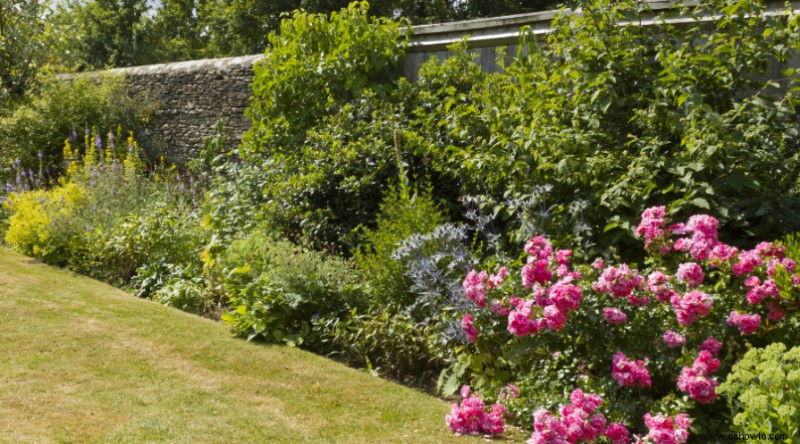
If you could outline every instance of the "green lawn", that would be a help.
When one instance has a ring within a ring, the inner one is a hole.
[[[374,377],[298,349],[249,343],[231,337],[223,325],[137,298],[99,282],[41,264],[0,247],[0,442],[206,442],[223,443],[314,442],[472,442],[471,438],[453,436],[443,423],[449,404],[419,392]]]

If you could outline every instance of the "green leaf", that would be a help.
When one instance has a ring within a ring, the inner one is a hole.
[[[710,210],[710,206],[708,201],[706,199],[699,197],[693,199],[689,202],[696,206],[703,209]]]
[[[604,233],[612,230],[620,226],[619,225],[617,222],[611,222],[606,225],[605,226],[603,230]]]
[[[448,378],[441,391],[443,396],[450,396],[456,393],[459,389],[460,379],[456,372],[452,372]]]

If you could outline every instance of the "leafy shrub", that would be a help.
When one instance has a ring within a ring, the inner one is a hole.
[[[148,191],[139,180],[142,167],[132,136],[129,140],[130,152],[123,150],[118,158],[116,152],[104,150],[98,136],[96,141],[88,133],[85,137],[85,156],[80,157],[78,149],[73,149],[68,139],[63,150],[67,164],[66,175],[51,189],[30,189],[26,185],[8,195],[6,206],[11,213],[7,235],[7,242],[20,251],[55,264],[64,265],[98,237],[94,229],[113,225],[121,215],[121,211],[144,200],[142,194]],[[60,243],[58,247],[47,247],[42,244],[47,241]]]
[[[299,155],[292,148],[304,140],[307,131],[317,125],[324,116],[337,114],[342,105],[361,98],[368,88],[382,84],[395,78],[395,71],[403,55],[407,40],[403,38],[400,24],[367,16],[368,4],[361,1],[329,16],[296,11],[290,20],[283,20],[279,33],[272,33],[269,37],[272,46],[266,50],[264,59],[255,68],[253,87],[254,99],[247,113],[253,123],[253,129],[249,132],[243,149],[250,153],[269,151],[289,157]]]
[[[42,153],[44,166],[54,173],[61,170],[63,163],[62,150],[65,138],[73,132],[82,135],[85,129],[95,126],[103,133],[113,131],[119,125],[137,131],[153,111],[154,105],[143,96],[131,96],[123,78],[111,76],[96,78],[85,76],[76,76],[69,79],[47,78],[24,105],[20,106],[7,116],[0,116],[0,165],[9,165],[17,159],[30,166],[36,163],[38,153]]]
[[[223,316],[223,320],[230,325],[236,334],[252,339],[257,337],[274,342],[282,342],[292,345],[303,344],[311,331],[312,321],[317,318],[328,319],[344,315],[354,308],[363,307],[367,293],[358,276],[346,260],[303,248],[284,240],[274,240],[264,233],[256,232],[245,238],[232,242],[230,246],[218,259],[217,266],[222,270],[223,284],[232,311]],[[309,342],[308,347],[316,345]]]
[[[326,353],[340,358],[349,364],[361,366],[373,372],[405,383],[429,388],[444,366],[441,358],[437,353],[442,350],[433,343],[437,336],[432,325],[420,326],[415,320],[407,316],[381,311],[381,307],[374,307],[362,314],[355,309],[346,315],[338,318],[316,320],[314,327],[324,346],[320,348]]]
[[[71,221],[73,215],[86,200],[86,193],[82,186],[74,183],[69,183],[51,190],[35,190],[19,193],[10,193],[3,207],[11,212],[8,222],[9,228],[5,235],[5,241],[16,250],[24,254],[38,258],[50,263],[63,264],[69,256],[72,248],[76,246],[79,238],[77,234],[81,228],[75,227]]]
[[[111,132],[105,144],[98,135],[85,134],[83,149],[74,148],[69,139],[65,144],[64,157],[67,162],[66,175],[49,189],[10,192],[6,207],[11,212],[6,241],[22,252],[123,287],[138,272],[164,268],[183,278],[200,275],[202,266],[198,252],[200,246],[207,243],[206,231],[200,227],[200,215],[190,204],[197,190],[192,190],[170,170],[158,166],[155,175],[149,176],[139,148],[132,135],[118,146],[116,141],[122,140],[120,128],[116,136]],[[135,285],[138,292],[146,296],[172,281],[142,278]]]
[[[415,301],[403,310],[412,316],[419,322],[425,323],[434,322],[443,314],[466,307],[463,297],[462,276],[477,262],[475,254],[468,246],[468,234],[466,225],[449,223],[438,226],[430,232],[423,234],[417,233],[402,241],[391,257],[403,266],[407,277],[412,281],[411,289],[416,295]]]
[[[207,233],[201,228],[199,214],[187,204],[176,199],[166,201],[162,199],[139,207],[129,208],[133,213],[121,218],[114,224],[103,228],[103,234],[95,237],[80,261],[73,261],[72,267],[108,281],[123,284],[127,282],[138,273],[140,268],[150,264],[160,264],[164,266],[179,265],[190,268],[193,275],[199,275],[201,270],[199,249],[207,240]],[[150,286],[146,294],[153,292]]]
[[[253,84],[253,99],[247,113],[254,126],[245,136],[241,150],[248,161],[260,165],[266,172],[266,181],[261,188],[269,205],[263,210],[281,232],[302,229],[316,243],[337,242],[358,225],[371,223],[386,185],[396,174],[396,153],[399,132],[406,126],[402,110],[395,106],[403,101],[394,96],[394,80],[407,43],[399,23],[367,16],[367,2],[356,3],[330,16],[298,12],[281,24],[281,32],[270,37],[273,46],[267,50],[264,60],[256,66]]]
[[[727,397],[734,417],[734,430],[747,434],[785,434],[786,438],[783,442],[792,442],[800,430],[800,345],[788,350],[783,343],[775,343],[763,348],[750,349],[734,366],[726,381],[716,390]]]
[[[171,282],[155,291],[151,299],[164,305],[174,307],[183,311],[198,314],[209,312],[213,307],[209,305],[211,301],[207,300],[207,296],[204,280],[200,277],[189,279],[179,279]]]
[[[790,68],[776,81],[764,75],[768,63],[787,60],[791,48],[799,48],[797,14],[767,15],[761,2],[706,1],[698,9],[685,11],[689,16],[720,15],[720,19],[712,23],[698,19],[687,25],[623,26],[622,22],[636,23],[642,12],[640,2],[581,2],[582,13],[557,15],[544,42],[523,41],[520,48],[531,47],[506,66],[504,73],[484,74],[472,67],[462,46],[443,64],[434,59],[420,71],[417,116],[413,127],[429,141],[428,149],[435,166],[461,183],[466,194],[487,195],[496,200],[529,196],[535,185],[551,185],[548,232],[567,241],[573,224],[568,208],[577,197],[588,201],[583,217],[598,242],[598,252],[623,240],[645,206],[670,203],[672,212],[710,211],[722,221],[728,235],[739,242],[796,230],[798,179],[796,96],[790,89],[798,83],[798,73]]]
[[[645,207],[670,203],[672,211],[686,215],[699,211],[711,212],[724,224],[723,238],[741,245],[762,238],[798,230],[798,157],[797,72],[788,68],[777,81],[765,75],[770,62],[784,62],[800,45],[797,15],[766,14],[761,2],[711,1],[685,11],[693,21],[679,25],[624,26],[650,12],[639,1],[582,1],[582,14],[559,14],[543,42],[525,34],[515,60],[496,73],[482,73],[462,42],[444,63],[433,57],[422,67],[417,84],[397,79],[389,68],[402,53],[390,37],[347,38],[380,32],[400,38],[394,24],[370,22],[356,5],[329,20],[300,13],[285,23],[282,35],[257,71],[250,117],[254,123],[244,146],[245,157],[266,170],[264,218],[272,220],[281,232],[301,228],[313,239],[337,242],[357,224],[371,226],[383,188],[397,173],[391,151],[396,150],[413,171],[432,178],[437,199],[448,209],[456,209],[459,195],[479,195],[499,203],[498,212],[508,216],[507,200],[535,199],[535,187],[551,187],[541,211],[548,216],[545,230],[559,240],[593,239],[592,255],[615,245],[626,256],[639,252],[626,235]],[[520,229],[519,221],[506,218],[505,232]],[[349,64],[360,68],[352,75],[340,68]],[[709,15],[721,17],[713,23],[701,18]]]
[[[440,225],[445,223],[446,219],[435,203],[427,190],[410,196],[408,186],[404,183],[399,187],[389,189],[380,207],[380,212],[374,229],[368,228],[363,229],[363,250],[355,252],[354,258],[364,277],[369,280],[375,291],[376,303],[383,307],[404,308],[412,304],[416,296],[410,291],[412,283],[405,273],[406,271],[402,263],[392,257],[400,242],[417,233],[428,233]]]

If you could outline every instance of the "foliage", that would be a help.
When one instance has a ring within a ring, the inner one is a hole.
[[[71,183],[51,191],[43,190],[36,190],[20,193],[11,193],[4,205],[5,209],[12,212],[8,222],[9,228],[5,235],[5,241],[14,248],[24,254],[45,260],[51,263],[62,263],[69,256],[71,247],[75,247],[76,239],[72,236],[66,236],[56,230],[55,225],[63,226],[67,224],[77,207],[85,201],[85,193],[82,187],[76,184]]]
[[[67,26],[53,19],[52,3],[48,1],[1,0],[0,5],[0,115],[5,114],[19,104],[32,87],[35,87],[40,73],[71,63],[70,47]]]
[[[92,237],[92,244],[87,244],[85,253],[79,257],[79,261],[73,261],[71,268],[82,271],[111,283],[121,285],[138,275],[141,269],[149,264],[161,264],[165,266],[180,265],[187,268],[189,276],[200,275],[201,263],[198,250],[207,240],[207,233],[200,227],[199,214],[191,206],[178,200],[161,201],[126,209],[119,213],[128,214],[113,224],[103,224],[101,228],[95,228],[96,235]],[[156,287],[151,282],[143,296],[148,296]]]
[[[259,53],[270,47],[281,30],[281,21],[298,10],[326,16],[348,7],[349,0],[283,0],[270,2],[250,0],[161,0],[154,4],[141,0],[61,0],[51,7],[54,12],[47,17],[47,24],[56,26],[64,37],[60,47],[70,48],[60,56],[68,55],[69,66],[76,65],[82,69],[161,63],[202,58],[237,56]],[[504,1],[466,0],[375,0],[370,3],[369,16],[407,21],[414,24],[426,24],[512,14],[555,8],[557,3],[550,0]]]
[[[272,46],[266,51],[263,61],[256,65],[253,84],[253,101],[247,113],[254,126],[247,136],[249,143],[242,148],[249,154],[266,151],[276,155],[290,156],[292,151],[287,142],[302,143],[306,132],[312,129],[326,116],[337,114],[344,104],[361,98],[368,90],[394,78],[394,72],[403,55],[407,41],[403,38],[399,23],[367,17],[367,3],[353,3],[346,9],[327,16],[295,12],[291,19],[282,22],[280,35],[271,35]]]
[[[62,9],[61,13],[72,17],[77,26],[76,34],[80,39],[82,58],[88,67],[128,66],[151,63],[150,53],[151,49],[144,29],[149,20],[147,15],[148,7],[146,0],[94,0],[89,2],[71,1],[67,9]]]
[[[783,442],[791,442],[800,430],[800,361],[800,346],[789,349],[782,343],[775,343],[763,348],[750,349],[734,366],[726,381],[718,387],[718,392],[727,396],[734,418],[733,423],[735,431],[752,434],[785,434],[786,438]]]
[[[125,198],[131,194],[123,192],[119,197],[115,186],[122,185],[129,191],[140,191],[138,184],[126,180],[137,177],[136,169],[142,167],[133,146],[130,157],[126,149],[120,158],[116,158],[116,154],[105,150],[97,151],[88,133],[85,138],[86,156],[78,160],[79,152],[67,141],[64,149],[65,157],[69,163],[66,176],[52,189],[31,189],[24,187],[10,192],[4,205],[11,213],[6,241],[20,251],[52,263],[65,264],[74,251],[80,250],[84,233],[92,233],[99,218],[119,218],[119,209],[127,203]],[[114,206],[106,211],[98,211],[97,205],[103,203]],[[47,242],[58,242],[53,246],[48,246]],[[99,178],[101,186],[96,194]]]
[[[208,47],[211,38],[207,21],[203,14],[204,6],[211,2],[204,0],[161,0],[156,10],[150,11],[152,15],[144,27],[150,53],[147,63],[156,63],[198,59],[212,57],[219,57],[227,54],[211,51]],[[241,54],[255,53],[260,51],[252,51]]]
[[[19,158],[26,165],[36,164],[38,152],[43,154],[44,166],[54,175],[63,168],[63,148],[65,139],[72,134],[73,140],[84,136],[84,131],[92,129],[91,124],[103,133],[113,132],[120,125],[133,130],[139,129],[153,110],[153,104],[142,95],[130,97],[128,87],[122,78],[111,76],[96,78],[77,76],[68,81],[52,77],[44,78],[40,87],[30,98],[29,102],[19,107],[7,116],[0,116],[0,163],[7,166]]]
[[[209,306],[210,301],[206,298],[205,283],[202,277],[187,279],[179,279],[171,282],[155,291],[152,296],[153,300],[164,305],[173,307],[186,312],[198,314],[209,312],[213,306]]]
[[[354,259],[364,277],[369,279],[375,291],[375,303],[383,307],[405,308],[411,305],[416,296],[410,291],[412,283],[406,275],[404,265],[391,257],[400,242],[417,233],[428,233],[447,220],[433,200],[429,190],[424,190],[411,196],[407,185],[404,180],[400,186],[390,188],[380,206],[380,212],[374,229],[363,228],[363,241],[359,242],[365,249],[355,252]]]
[[[267,204],[262,192],[263,187],[266,182],[266,173],[258,165],[237,161],[235,152],[228,161],[214,168],[214,174],[204,205],[205,225],[215,233],[221,240],[229,242],[241,234],[249,232],[265,225],[263,207]]]
[[[348,8],[329,17],[298,12],[282,23],[280,36],[272,35],[272,47],[266,52],[264,60],[256,66],[253,84],[253,99],[247,113],[253,124],[240,150],[252,163],[259,159],[269,176],[263,191],[270,204],[269,211],[279,219],[275,222],[285,231],[302,227],[311,237],[324,241],[335,241],[360,223],[371,220],[380,199],[383,185],[396,174],[396,133],[403,125],[396,119],[392,101],[383,100],[393,90],[389,82],[394,78],[407,41],[402,34],[400,24],[367,16],[367,4],[352,3]]]
[[[374,373],[408,384],[430,388],[430,384],[442,370],[444,364],[438,353],[440,349],[433,342],[437,336],[434,327],[430,325],[420,327],[416,321],[408,316],[382,311],[383,307],[379,305],[369,309],[363,314],[354,309],[343,317],[327,319],[320,318],[314,322],[314,329],[321,339],[322,345],[321,350],[325,353],[339,358],[352,365],[363,367]]]
[[[695,429],[721,430],[730,425],[714,390],[748,348],[797,340],[800,244],[795,237],[747,249],[757,240],[797,230],[798,154],[797,73],[788,69],[778,81],[763,79],[766,66],[800,48],[800,15],[765,12],[758,2],[707,2],[685,12],[696,20],[680,25],[624,26],[650,13],[642,2],[597,0],[582,3],[582,14],[559,15],[544,42],[525,34],[516,60],[497,73],[482,73],[463,41],[453,47],[453,58],[427,61],[416,84],[398,78],[397,68],[407,43],[400,24],[372,17],[362,2],[329,17],[297,11],[269,38],[272,44],[256,71],[249,117],[254,125],[237,151],[230,150],[219,132],[193,165],[211,186],[201,213],[191,184],[163,165],[147,175],[134,142],[130,153],[87,133],[83,150],[67,149],[68,177],[48,191],[24,191],[40,177],[19,167],[13,171],[22,186],[8,196],[10,238],[17,249],[133,289],[140,295],[198,313],[227,304],[225,320],[237,335],[333,354],[396,378],[424,386],[438,370],[440,390],[451,395],[466,381],[488,401],[510,382],[519,387],[519,396],[501,404],[518,424],[529,424],[535,410],[537,429],[577,421],[565,406],[558,418],[548,413],[580,390],[603,397],[610,420],[621,424],[603,432],[614,435],[670,433],[685,441],[690,415]],[[462,427],[472,408],[485,402],[471,392],[448,420],[455,431],[495,430],[494,416],[485,428]],[[634,230],[646,242],[644,251],[627,236]],[[353,252],[360,271],[336,254]],[[598,407],[569,399],[590,414]],[[412,189],[408,176],[431,185]],[[183,15],[201,5],[187,1]]]
[[[538,0],[469,0],[465,1],[455,2],[453,8],[457,18],[463,20],[516,14],[556,9],[563,4],[573,5],[578,2],[572,1]]]
[[[798,157],[796,100],[797,72],[788,68],[777,81],[763,74],[770,63],[787,61],[790,48],[800,47],[797,15],[766,14],[758,3],[711,2],[685,12],[694,20],[687,25],[618,26],[650,13],[641,2],[615,2],[599,1],[582,3],[584,14],[558,14],[544,43],[525,34],[517,57],[500,72],[486,74],[477,67],[464,42],[452,47],[454,55],[443,62],[434,57],[422,67],[417,84],[395,79],[390,69],[403,51],[395,48],[400,30],[385,23],[374,23],[356,5],[329,20],[301,13],[284,22],[282,33],[255,74],[253,104],[247,113],[254,123],[241,150],[245,160],[266,170],[264,213],[278,231],[302,230],[309,239],[341,243],[355,226],[372,224],[380,193],[397,171],[393,157],[402,159],[413,175],[430,178],[436,197],[448,209],[456,208],[459,194],[482,196],[501,217],[501,232],[518,238],[529,229],[516,218],[513,202],[533,201],[540,210],[543,230],[564,241],[580,242],[589,256],[616,244],[626,257],[637,249],[625,236],[646,206],[670,203],[672,213],[711,212],[724,223],[723,237],[744,245],[760,237],[797,230]],[[712,24],[699,18],[710,12],[722,17]],[[367,36],[386,26],[383,38]],[[364,40],[345,38],[357,32]],[[347,65],[363,67],[353,74]]]
[[[425,323],[432,322],[445,313],[465,307],[461,286],[462,277],[476,262],[475,254],[468,246],[467,226],[449,223],[438,226],[428,233],[416,233],[401,242],[391,258],[401,263],[405,270],[406,275],[412,282],[411,289],[417,296],[411,305],[405,307],[405,311],[411,314],[420,322]]]
[[[262,2],[251,0],[235,0],[231,1],[209,0],[199,6],[198,13],[209,30],[209,36],[208,51],[214,55],[223,56],[253,54],[262,52],[268,47],[269,35],[279,29],[282,15],[287,14],[300,7],[299,1],[285,0],[266,2]]]
[[[579,198],[588,202],[582,217],[598,241],[598,252],[622,240],[645,206],[670,203],[674,212],[711,211],[726,225],[727,235],[740,240],[795,230],[797,168],[795,95],[797,74],[789,68],[777,82],[762,75],[769,61],[786,60],[788,48],[798,47],[797,15],[767,16],[758,2],[706,2],[698,10],[686,10],[691,18],[709,12],[723,16],[712,24],[698,19],[685,27],[662,24],[650,26],[618,26],[623,21],[635,22],[644,12],[641,2],[584,2],[582,15],[562,14],[553,21],[553,30],[536,50],[523,52],[499,74],[484,74],[472,67],[464,47],[456,47],[456,55],[442,64],[434,59],[421,70],[417,126],[438,169],[459,181],[466,193],[491,197],[495,201],[529,196],[536,185],[550,185],[547,231],[561,239],[569,234],[573,225],[569,204]],[[534,46],[534,41],[523,40],[521,47]]]
[[[176,280],[189,279],[200,275],[202,266],[198,252],[200,246],[208,242],[206,231],[201,228],[199,213],[191,204],[197,191],[192,189],[172,170],[159,167],[154,175],[148,177],[140,149],[132,135],[118,146],[116,141],[122,140],[120,128],[115,135],[110,133],[105,145],[98,135],[85,134],[82,150],[75,147],[67,139],[63,155],[67,162],[66,175],[49,189],[20,190],[10,193],[5,207],[11,212],[6,241],[17,250],[119,286],[125,286],[134,277],[132,285],[141,296],[150,296],[165,286],[174,286]],[[190,288],[182,284],[171,293],[167,290],[158,295],[162,300],[194,310],[210,307],[211,301],[197,304]]]
[[[248,237],[232,242],[216,263],[220,267],[231,310],[222,319],[233,328],[234,333],[252,339],[258,337],[271,342],[282,342],[292,346],[307,343],[312,320],[337,318],[355,308],[363,307],[368,292],[348,262],[339,258],[297,246],[285,240],[274,240],[262,232],[253,232]],[[312,342],[305,345],[312,348],[316,345]]]

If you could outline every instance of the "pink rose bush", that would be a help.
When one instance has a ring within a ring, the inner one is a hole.
[[[647,387],[651,385],[651,380],[649,372],[645,365],[644,361],[640,360],[634,360],[627,358],[622,352],[618,352],[613,356],[611,376],[620,386],[637,387]]]
[[[670,348],[675,348],[683,346],[686,342],[686,338],[683,336],[671,330],[667,330],[664,334],[662,338],[665,345]]]
[[[477,273],[473,270],[469,272],[464,280],[463,285],[466,297],[477,304],[481,308],[485,307],[487,280],[487,273],[484,271]]]
[[[460,404],[452,404],[451,413],[447,415],[445,419],[448,426],[454,433],[459,434],[477,435],[481,434],[490,435],[498,435],[503,433],[505,427],[504,416],[506,412],[505,408],[502,404],[496,403],[487,409],[483,400],[472,393],[469,386],[463,386],[461,390],[462,399]]]
[[[534,431],[527,444],[593,442],[605,433],[606,419],[602,414],[593,414],[603,402],[599,396],[592,394],[585,394],[581,389],[575,389],[570,396],[571,404],[560,407],[560,416],[555,416],[549,411],[541,409],[534,413]],[[615,428],[611,433],[621,437],[622,431]]]
[[[681,281],[687,283],[691,287],[695,287],[701,284],[704,279],[704,274],[700,265],[691,261],[690,263],[684,263],[679,266],[675,276]]]
[[[640,441],[644,443],[665,444],[681,444],[686,443],[689,437],[689,433],[688,429],[691,424],[691,419],[685,414],[679,414],[672,417],[666,416],[662,413],[658,413],[655,417],[651,413],[647,413],[644,418],[645,426],[650,430],[645,438]]]
[[[472,314],[466,313],[462,319],[461,324],[462,330],[467,338],[468,341],[474,344],[478,342],[478,337],[479,333],[473,323],[474,321]]]
[[[520,425],[533,420],[533,433],[528,443],[560,443],[593,442],[599,438],[615,443],[644,442],[678,444],[688,441],[691,410],[708,408],[705,418],[719,409],[716,389],[735,361],[722,363],[719,352],[726,346],[726,360],[744,353],[746,341],[771,329],[782,328],[786,319],[800,309],[800,277],[796,273],[797,265],[781,244],[764,242],[751,249],[740,249],[719,240],[719,222],[709,215],[695,215],[680,224],[671,222],[664,206],[647,209],[635,231],[650,256],[643,267],[632,263],[615,263],[607,258],[585,260],[575,251],[557,247],[543,235],[530,238],[523,247],[525,254],[516,273],[510,264],[491,270],[471,270],[463,280],[464,296],[471,308],[460,316],[461,330],[469,343],[460,358],[479,387],[498,387],[513,381],[514,394],[529,400],[526,405],[503,393],[491,409],[467,389],[461,404],[454,407],[446,422],[454,432],[465,434],[493,434],[504,414]],[[528,407],[544,388],[552,387],[551,375],[570,375],[558,380],[558,386],[572,391],[569,402],[555,413],[539,408],[531,419]],[[616,402],[634,403],[610,421],[596,411],[604,402],[596,395],[583,393],[587,387],[602,387],[611,412]],[[668,413],[650,413],[657,401],[660,409],[672,404]]]
[[[716,371],[720,364],[720,360],[713,358],[711,351],[706,350],[702,350],[690,368],[684,366],[678,379],[678,386],[681,391],[690,394],[691,398],[703,404],[708,404],[714,401],[717,396],[715,390],[719,384],[717,380],[711,377],[710,374]]]
[[[699,317],[707,315],[710,311],[713,301],[708,294],[698,291],[692,291],[681,297],[679,294],[674,295],[670,301],[673,306],[678,324],[685,326],[689,326]]]
[[[620,310],[615,308],[607,307],[603,309],[603,315],[606,321],[612,324],[618,325],[626,322],[628,318],[626,314]]]
[[[737,327],[742,335],[751,335],[756,332],[762,318],[757,314],[749,314],[745,313],[741,314],[735,310],[732,311],[727,319],[727,324],[733,327]]]

